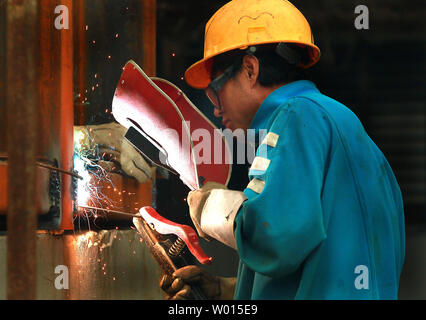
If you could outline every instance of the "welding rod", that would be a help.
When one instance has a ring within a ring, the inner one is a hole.
[[[83,180],[83,177],[74,172],[65,170],[39,161],[37,161],[36,164],[38,166],[46,168],[52,170],[60,172],[71,175],[72,176],[81,180]],[[8,156],[4,154],[0,154],[0,160],[6,161],[8,160]]]
[[[60,172],[67,174],[68,174],[81,180],[83,180],[83,177],[73,172],[58,168],[44,163],[38,162],[36,164],[41,167],[43,167],[52,170]]]

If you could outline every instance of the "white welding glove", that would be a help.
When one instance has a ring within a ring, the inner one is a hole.
[[[237,213],[243,202],[247,199],[243,192],[237,191],[229,190],[223,185],[213,182],[208,182],[200,189],[189,192],[187,199],[189,207],[191,218],[200,236],[208,240],[213,238],[235,249],[236,245],[234,233],[234,221]]]
[[[96,145],[98,149],[98,154],[100,158],[118,162],[121,166],[122,171],[128,175],[137,179],[139,183],[143,183],[152,178],[154,172],[142,156],[124,137],[127,130],[124,126],[114,122],[110,123],[98,125],[78,126],[74,126],[74,149],[81,150],[95,150]]]

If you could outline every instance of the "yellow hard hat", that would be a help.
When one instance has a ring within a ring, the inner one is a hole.
[[[185,74],[185,78],[188,84],[195,88],[203,89],[207,87],[211,80],[210,75],[213,59],[217,55],[236,49],[245,49],[253,45],[284,42],[302,45],[308,49],[309,61],[299,66],[307,68],[315,64],[320,59],[320,49],[315,45],[310,26],[303,14],[293,5],[285,0],[233,0],[222,7],[212,16],[206,25],[205,32],[204,58],[188,68]]]

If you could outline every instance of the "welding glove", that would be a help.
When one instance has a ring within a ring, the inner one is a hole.
[[[187,199],[191,218],[200,236],[208,240],[213,238],[235,249],[236,245],[234,233],[234,220],[237,213],[243,202],[247,199],[243,192],[238,191],[228,190],[225,186],[215,182],[208,182],[200,189],[189,192]]]
[[[208,299],[227,300],[233,299],[236,281],[236,278],[227,278],[214,276],[198,266],[190,265],[176,270],[172,276],[164,275],[160,281],[160,286],[166,293],[166,298],[169,300],[185,300],[190,298],[191,288],[194,285],[200,288],[204,293]]]
[[[113,122],[108,124],[81,126],[74,126],[74,149],[78,152],[95,152],[101,160],[115,161],[119,163],[123,172],[130,176],[136,178],[138,182],[143,183],[152,178],[154,171],[145,160],[141,154],[123,137],[128,129],[117,123]]]

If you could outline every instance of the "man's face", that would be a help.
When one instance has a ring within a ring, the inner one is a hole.
[[[243,68],[227,80],[215,93],[215,98],[211,99],[215,105],[214,115],[219,118],[222,117],[222,124],[227,128],[232,130],[239,129],[248,129],[253,118],[257,110],[254,99],[252,99],[250,83],[247,76],[246,77],[244,68]],[[222,76],[219,73],[216,78]],[[208,95],[212,95],[212,91]]]

